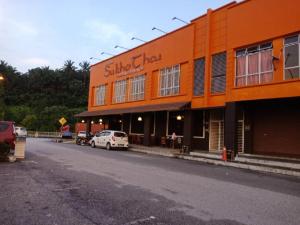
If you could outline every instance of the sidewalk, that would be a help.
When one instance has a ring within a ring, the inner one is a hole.
[[[292,159],[285,163],[284,162],[278,163],[278,158],[277,160],[271,159],[275,157],[257,156],[250,156],[252,160],[245,160],[245,158],[249,156],[245,155],[237,157],[235,161],[227,162],[229,161],[222,161],[220,156],[208,152],[204,152],[200,153],[194,152],[187,154],[180,153],[180,149],[174,149],[159,147],[150,147],[130,144],[129,151],[139,152],[147,154],[158,155],[168,157],[172,157],[187,160],[202,162],[216,165],[227,166],[255,171],[268,173],[272,173],[292,176],[300,178],[300,160]],[[242,160],[238,157],[243,157],[244,160]],[[282,158],[282,161],[286,161],[286,159]]]

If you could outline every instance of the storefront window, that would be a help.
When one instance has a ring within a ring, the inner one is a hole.
[[[160,70],[160,84],[159,95],[162,96],[166,96],[179,94],[180,88],[180,67],[179,65],[175,65],[177,66],[169,67],[165,68]]]
[[[144,134],[144,121],[143,114],[131,114],[130,133],[133,134]]]
[[[193,111],[193,137],[196,138],[204,138],[205,136],[204,118],[204,111],[200,111],[196,110],[198,111]]]
[[[299,35],[296,35],[291,37],[285,38],[285,42],[284,55],[285,55],[284,59],[285,59],[284,63],[285,67],[284,66],[285,78],[286,80],[291,79],[295,79],[300,78],[300,59],[299,54],[300,50],[300,40]]]
[[[174,131],[177,136],[183,136],[184,126],[184,112],[182,111],[173,111],[168,113],[168,135],[172,135]]]

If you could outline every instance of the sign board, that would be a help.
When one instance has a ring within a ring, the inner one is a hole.
[[[67,122],[67,121],[63,116],[59,121],[62,126]]]

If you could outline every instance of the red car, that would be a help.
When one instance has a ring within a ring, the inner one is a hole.
[[[2,150],[4,154],[14,154],[15,148],[16,134],[15,136],[14,122],[8,121],[0,121],[0,148],[3,148]],[[1,152],[1,149],[0,150]],[[6,150],[7,149],[9,150]]]

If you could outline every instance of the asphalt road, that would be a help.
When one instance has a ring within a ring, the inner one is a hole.
[[[238,225],[242,224],[257,225],[300,225],[300,179],[288,177],[253,172],[233,168],[218,166],[183,160],[119,151],[108,151],[101,149],[93,149],[87,146],[78,146],[71,144],[55,143],[45,139],[27,139],[27,152],[25,161],[14,163],[0,163],[0,225],[7,225],[114,225],[186,225],[202,224],[211,225]]]

